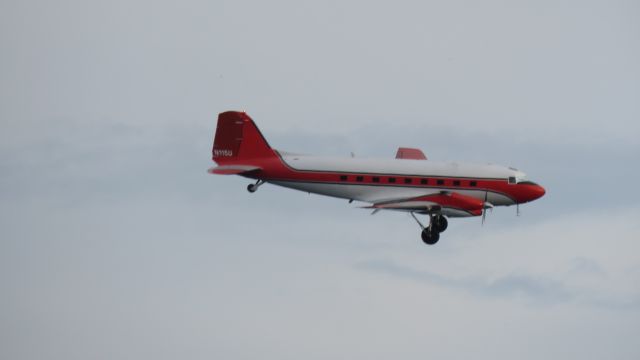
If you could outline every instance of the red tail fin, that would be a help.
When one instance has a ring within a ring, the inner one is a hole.
[[[212,152],[212,159],[218,164],[241,163],[247,163],[246,160],[276,156],[275,152],[269,145],[251,118],[244,112],[228,111],[219,114]]]

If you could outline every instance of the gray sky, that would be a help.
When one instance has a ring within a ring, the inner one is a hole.
[[[0,12],[0,359],[212,359],[308,359],[469,358],[637,359],[640,355],[637,333],[640,328],[640,208],[634,183],[640,176],[637,164],[640,146],[640,6],[635,1],[470,1],[373,3],[368,1],[173,2],[142,1],[2,1]],[[438,246],[426,247],[419,240],[419,229],[407,214],[380,213],[375,216],[339,200],[315,196],[266,185],[253,195],[246,192],[243,178],[206,175],[217,112],[246,109],[275,148],[318,154],[393,157],[397,146],[420,146],[431,159],[492,162],[519,167],[548,189],[545,198],[523,207],[519,218],[512,207],[495,209],[482,228],[479,219],[453,220]]]

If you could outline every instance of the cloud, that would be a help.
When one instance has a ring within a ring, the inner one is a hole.
[[[640,261],[633,255],[622,257],[618,252],[623,249],[628,254],[634,254],[640,250],[636,240],[639,234],[635,219],[640,213],[639,208],[625,208],[598,215],[582,212],[545,220],[527,225],[512,225],[505,230],[491,229],[469,242],[465,233],[445,233],[438,246],[453,246],[454,253],[434,254],[427,263],[412,255],[402,255],[370,258],[354,265],[358,269],[410,280],[429,285],[463,292],[475,296],[520,300],[533,305],[553,305],[564,303],[617,310],[640,310],[640,275],[637,270],[640,265]],[[615,229],[608,242],[604,243],[598,233],[602,228]]]
[[[598,277],[606,277],[607,275],[606,271],[602,268],[598,262],[592,259],[582,257],[578,257],[571,260],[570,265],[570,269],[569,271],[578,275]]]
[[[638,128],[639,61],[637,4],[546,4],[533,1],[509,7],[502,3],[352,2],[179,2],[66,0],[61,2],[7,2],[1,10],[0,130],[0,359],[155,358],[263,358],[267,359],[332,358],[489,358],[638,359],[638,296],[640,289],[638,199],[621,181],[637,178]],[[294,192],[268,185],[251,195],[246,192],[247,179],[206,175],[217,113],[229,109],[247,110],[276,148],[307,153],[392,157],[398,146],[420,146],[431,159],[492,162],[520,167],[549,189],[546,198],[522,208],[523,217],[515,218],[513,209],[496,209],[482,229],[476,219],[454,221],[435,248],[421,245],[416,224],[404,214],[369,215],[338,200]]]
[[[447,276],[424,270],[418,270],[386,261],[376,260],[357,263],[356,268],[383,273],[394,276],[413,280],[453,289],[466,291],[475,295],[502,297],[520,297],[537,304],[553,304],[572,299],[574,296],[564,284],[551,279],[522,274],[515,275],[508,275],[493,279],[478,277],[466,277],[460,278]]]

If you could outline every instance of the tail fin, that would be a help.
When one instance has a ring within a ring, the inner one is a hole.
[[[228,111],[219,114],[212,152],[212,160],[219,164],[246,163],[246,160],[276,156],[275,152],[269,145],[251,118],[244,112]]]

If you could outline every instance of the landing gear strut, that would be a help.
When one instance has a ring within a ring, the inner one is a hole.
[[[416,220],[422,229],[421,236],[422,239],[425,244],[432,245],[436,244],[439,240],[441,232],[445,231],[448,225],[448,221],[444,216],[437,214],[429,214],[430,219],[429,226],[425,227],[416,217],[411,211],[411,216]]]
[[[247,187],[248,192],[253,193],[256,191],[257,191],[258,187],[265,183],[264,182],[263,180],[259,180],[254,184],[249,184]]]

